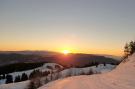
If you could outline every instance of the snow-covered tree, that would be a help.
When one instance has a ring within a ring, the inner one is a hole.
[[[12,75],[7,75],[6,78],[6,84],[11,83],[13,83],[13,79]]]
[[[21,81],[25,81],[29,79],[28,78],[27,74],[23,73],[21,79]]]
[[[14,82],[20,82],[21,80],[20,76],[18,76],[20,75],[16,76]]]

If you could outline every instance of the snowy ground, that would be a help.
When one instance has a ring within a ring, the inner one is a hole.
[[[32,71],[35,70],[39,70],[43,72],[46,71],[52,71],[46,67],[49,66],[51,66],[55,71],[55,65],[57,65],[61,67],[62,69],[63,67],[62,66],[55,63],[46,63],[42,66],[34,69],[24,71],[18,72],[9,73],[9,75],[12,75],[14,81],[15,79],[15,77],[19,75],[20,76],[24,73],[28,75],[29,76]],[[6,79],[5,81],[5,79],[1,79],[0,82],[0,84],[5,84]]]
[[[95,73],[101,73],[110,71],[115,68],[115,65],[106,64],[106,66],[102,65],[104,64],[99,64],[97,67],[95,66],[83,68],[74,68],[66,69],[60,72],[60,76],[61,78],[65,78],[68,74],[69,76],[69,72],[71,76],[74,76],[79,75],[83,73],[86,74],[90,71],[94,72]],[[59,67],[64,68],[62,66],[55,63],[47,63],[45,64],[41,67],[40,67],[30,70],[18,72],[8,73],[13,76],[13,80],[15,80],[15,77],[19,75],[21,76],[24,72],[26,75],[27,73],[28,77],[33,70],[37,70],[37,69],[43,72],[46,71],[52,71],[46,67],[49,66],[51,66],[52,67],[54,72],[56,71],[55,66],[56,65],[61,66]],[[3,79],[1,81],[0,79],[0,84],[5,84],[5,81],[7,80]]]
[[[91,70],[95,73],[100,73],[110,71],[116,67],[114,65],[106,64],[106,66],[105,66],[102,64],[98,65],[97,67],[95,66],[83,68],[74,68],[66,69],[60,72],[60,78],[65,78],[70,72],[70,76],[74,76],[79,75],[82,73],[86,73],[86,74]],[[4,84],[0,85],[0,89],[28,89],[26,88],[29,84],[29,81],[24,81],[26,82],[14,83],[8,84]],[[42,67],[37,68],[35,69],[40,69],[40,71],[47,71],[45,70],[49,71],[50,70],[46,67],[48,66],[52,66],[52,67],[55,71],[55,65],[59,65],[58,64],[52,63],[48,63],[46,64]],[[15,76],[20,75],[23,73],[25,73],[29,75],[33,70],[29,70],[27,71],[17,72],[11,73],[9,74],[13,75],[13,78],[15,78]],[[6,81],[4,80],[0,81],[4,83]]]
[[[85,76],[79,76],[71,77],[63,79],[57,80],[53,82],[47,84],[39,88],[40,89],[135,89],[135,54],[132,55],[132,56],[127,59],[126,58],[126,62],[121,63],[116,69],[110,72],[105,74],[101,74]]]
[[[83,73],[84,74],[88,74],[91,70],[92,72],[92,73],[96,74],[108,72],[115,68],[117,66],[114,65],[106,64],[106,66],[102,65],[104,64],[100,64],[96,67],[97,66],[93,66],[84,68],[72,68],[64,70],[60,72],[61,78],[65,78],[69,73],[72,77],[73,76],[79,75]]]
[[[4,84],[0,85],[0,89],[27,89],[28,84],[29,86],[29,81],[23,81],[25,82],[14,83],[8,84]]]

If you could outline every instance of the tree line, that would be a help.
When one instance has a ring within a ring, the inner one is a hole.
[[[44,63],[42,62],[28,62],[26,63],[16,63],[8,65],[2,66],[0,68],[0,76],[2,74],[6,74],[10,73],[15,72],[23,71],[32,69],[43,66]]]
[[[124,59],[131,55],[135,52],[135,41],[130,41],[130,42],[125,44],[124,51],[124,56],[123,57]]]

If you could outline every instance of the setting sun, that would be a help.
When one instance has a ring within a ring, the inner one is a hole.
[[[68,50],[63,50],[63,53],[66,55],[70,53],[70,51]]]

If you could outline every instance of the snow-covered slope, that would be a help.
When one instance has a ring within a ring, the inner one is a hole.
[[[39,70],[43,72],[47,71],[51,71],[52,70],[47,67],[49,66],[50,67],[55,71],[56,68],[55,67],[56,65],[60,67],[60,68],[64,68],[60,65],[55,63],[46,63],[42,66],[34,69],[23,71],[17,72],[9,73],[9,75],[12,75],[13,79],[14,82],[15,78],[15,77],[19,75],[20,76],[24,73],[28,75],[29,76],[33,71],[34,70]],[[5,84],[6,79],[1,79],[0,82],[0,84]]]
[[[29,81],[25,81],[23,82],[16,83],[4,84],[0,85],[0,89],[27,89],[28,85],[29,85]]]
[[[115,65],[106,64],[106,66],[102,65],[104,64],[99,64],[97,67],[95,66],[83,68],[72,68],[66,69],[60,72],[59,74],[59,78],[64,78],[70,75],[70,76],[74,76],[79,75],[83,73],[83,74],[87,74],[91,71],[94,73],[99,73],[106,72],[110,71],[115,68]],[[26,82],[14,83],[8,84],[4,84],[5,82],[5,80],[1,80],[1,84],[3,85],[0,85],[0,89],[27,89],[27,87],[29,83],[28,81]],[[39,69],[39,70],[44,72],[45,71],[49,71],[51,70],[46,67],[51,66],[54,70],[55,72],[55,65],[57,65],[59,64],[51,63],[47,63],[45,64],[41,67],[35,69]],[[26,70],[28,71],[17,72],[11,73],[9,74],[13,76],[13,80],[15,77],[15,76],[20,75],[23,73],[26,73],[28,75],[34,70]],[[53,77],[57,76],[57,72],[56,75],[54,73]],[[51,76],[48,76],[48,80],[50,77]],[[63,67],[59,65],[60,67],[62,68]],[[41,79],[44,81],[44,78]]]
[[[81,76],[71,77],[63,79],[62,79],[49,83],[48,84],[41,87],[38,89],[135,89],[135,54],[134,54],[131,56],[127,59],[126,58],[126,62],[122,62],[116,69],[111,72],[104,74],[93,75],[87,76]]]
[[[83,74],[87,74],[91,71],[94,73],[99,73],[108,72],[115,68],[115,65],[108,64],[107,63],[105,67],[104,64],[100,64],[96,67],[97,66],[93,66],[84,68],[72,68],[66,69],[60,72],[60,77],[63,78],[64,78],[70,74],[70,76],[74,76],[79,75],[83,73]],[[24,73],[28,75],[29,76],[33,70],[39,70],[43,72],[47,71],[51,71],[51,69],[48,69],[48,65],[49,66],[53,69],[53,72],[57,71],[55,67],[56,65],[60,67],[61,69],[64,68],[60,65],[55,63],[46,63],[42,66],[34,69],[24,71],[18,72],[9,73],[9,75],[12,75],[13,79],[14,82],[15,78],[15,77],[19,75],[20,76]],[[0,82],[0,84],[5,84],[6,79],[1,79]]]
[[[82,68],[72,68],[66,69],[60,72],[60,74],[61,76],[59,77],[64,78],[69,75],[72,76],[74,76],[84,74],[89,74],[90,71],[95,74],[103,73],[108,72],[115,68],[116,66],[115,65],[107,64],[104,66],[104,64],[99,64],[98,66],[94,66]]]

